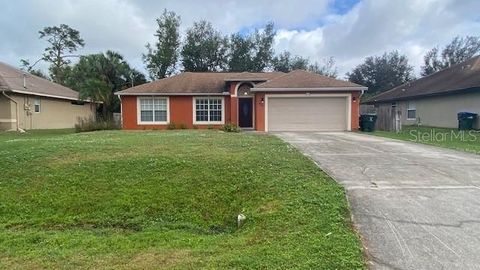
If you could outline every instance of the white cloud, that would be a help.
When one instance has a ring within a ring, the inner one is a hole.
[[[394,1],[363,0],[344,16],[332,16],[327,24],[310,31],[298,31],[280,30],[276,40],[278,49],[286,49],[301,55],[306,55],[314,61],[329,56],[335,56],[341,76],[363,60],[366,56],[381,54],[386,51],[397,50],[407,55],[417,71],[422,63],[424,53],[435,45],[443,45],[457,35],[477,35],[480,31],[479,16],[477,12],[480,8],[480,2],[476,1],[431,1],[420,0]]]
[[[313,61],[322,61],[324,57],[332,56],[336,58],[341,76],[362,61],[364,57],[396,49],[408,55],[412,64],[419,68],[425,51],[436,45],[443,45],[457,35],[478,35],[480,31],[480,2],[473,0],[410,0],[400,1],[378,0],[363,0],[344,14],[335,14],[332,0],[279,1],[269,0],[261,1],[250,0],[236,1],[232,0],[190,1],[108,0],[97,1],[91,0],[78,1],[70,0],[32,0],[28,1],[5,1],[0,12],[0,60],[17,66],[21,58],[37,59],[46,45],[44,41],[38,39],[38,31],[45,26],[65,23],[79,30],[87,45],[80,53],[90,53],[112,49],[122,53],[130,63],[140,70],[144,70],[141,55],[145,50],[144,45],[148,42],[153,42],[153,34],[155,30],[155,18],[161,15],[164,8],[177,12],[182,18],[182,26],[183,30],[197,20],[206,19],[212,22],[216,28],[225,34],[261,26],[273,20],[278,28],[275,47],[278,52],[288,50],[295,54],[309,57]]]

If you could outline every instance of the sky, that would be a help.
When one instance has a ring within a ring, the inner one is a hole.
[[[335,58],[340,79],[367,56],[380,55],[387,51],[396,50],[407,55],[417,74],[422,64],[424,53],[435,46],[443,46],[456,36],[480,35],[480,1],[476,0],[296,0],[287,1],[283,0],[165,0],[159,1],[145,0],[17,0],[15,1],[3,1],[0,16],[0,61],[19,67],[20,59],[29,59],[33,62],[39,58],[47,44],[44,40],[39,40],[38,33],[43,27],[58,25],[64,23],[79,31],[86,44],[78,53],[83,54],[102,52],[112,50],[119,52],[135,68],[146,73],[141,56],[146,51],[145,44],[155,42],[154,35],[156,27],[155,19],[161,15],[164,9],[176,12],[182,19],[181,32],[183,33],[196,21],[203,19],[210,21],[222,34],[230,34],[236,32],[247,33],[257,28],[261,29],[268,21],[274,21],[277,31],[274,47],[277,53],[287,50],[293,54],[309,58],[311,62],[320,62],[329,57]],[[47,65],[40,63],[38,67],[46,71]]]

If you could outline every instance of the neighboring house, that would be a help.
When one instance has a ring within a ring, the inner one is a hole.
[[[89,118],[95,116],[95,108],[92,103],[81,101],[79,98],[78,92],[47,80],[30,74],[0,62],[0,130],[33,129],[48,129],[73,128],[79,118]]]
[[[402,125],[412,125],[416,124],[435,127],[454,128],[458,127],[457,113],[462,112],[470,112],[480,114],[480,55],[464,62],[419,79],[394,88],[371,98],[363,103],[375,105],[378,117],[377,122],[377,128],[384,130],[396,130]],[[480,123],[476,123],[476,129],[480,128]]]
[[[232,123],[244,129],[263,131],[346,131],[358,129],[359,99],[366,87],[352,83],[300,70],[287,73],[276,72],[266,73],[230,73],[208,72],[196,73],[188,72],[117,92],[121,99],[122,109],[122,121],[124,129],[164,129],[169,123],[190,128],[218,128],[227,123]]]

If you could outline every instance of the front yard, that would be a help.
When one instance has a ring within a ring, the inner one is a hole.
[[[480,132],[476,131],[459,131],[456,129],[439,128],[415,126],[404,126],[401,132],[396,132],[376,131],[370,134],[379,136],[408,141],[432,145],[447,148],[479,154],[480,154]]]
[[[215,131],[122,132],[115,131],[73,134],[66,131],[24,134],[0,133],[0,268],[37,269],[41,268],[146,269],[170,268],[179,269],[217,268],[222,269],[364,269],[360,242],[350,223],[348,206],[342,188],[300,153],[273,136],[249,134],[231,134]],[[245,214],[247,218],[243,226],[237,229],[236,218],[239,213]]]

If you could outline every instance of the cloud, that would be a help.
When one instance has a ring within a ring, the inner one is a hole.
[[[321,59],[328,56],[334,56],[339,66],[340,74],[344,73],[359,63],[367,56],[381,54],[386,51],[397,50],[407,55],[417,71],[422,63],[424,53],[432,47],[438,45],[445,44],[457,35],[474,35],[480,33],[479,16],[477,12],[480,8],[480,1],[431,1],[421,0],[392,1],[364,0],[358,4],[346,14],[339,16],[332,15],[327,24],[310,31],[280,31],[276,39],[277,48],[289,50],[300,55],[305,54],[312,59]]]
[[[155,18],[161,15],[164,9],[173,10],[182,17],[182,32],[195,21],[202,19],[210,20],[215,27],[225,34],[262,27],[266,22],[274,21],[277,27],[275,46],[277,52],[288,50],[295,54],[308,57],[313,61],[320,61],[329,56],[335,57],[341,75],[362,61],[366,56],[373,55],[396,49],[408,55],[412,64],[419,68],[425,51],[436,45],[443,45],[457,35],[477,35],[480,31],[480,2],[473,0],[411,0],[399,1],[377,0],[310,0],[300,1],[246,0],[240,1],[226,0],[195,1],[104,0],[100,1],[88,0],[79,1],[69,0],[27,0],[23,1],[5,1],[0,12],[0,60],[18,66],[20,58],[38,59],[46,45],[44,41],[38,39],[38,31],[44,27],[64,23],[79,30],[87,45],[79,52],[83,54],[104,51],[110,49],[120,52],[136,68],[144,71],[141,55],[145,50],[145,43],[154,41]]]

